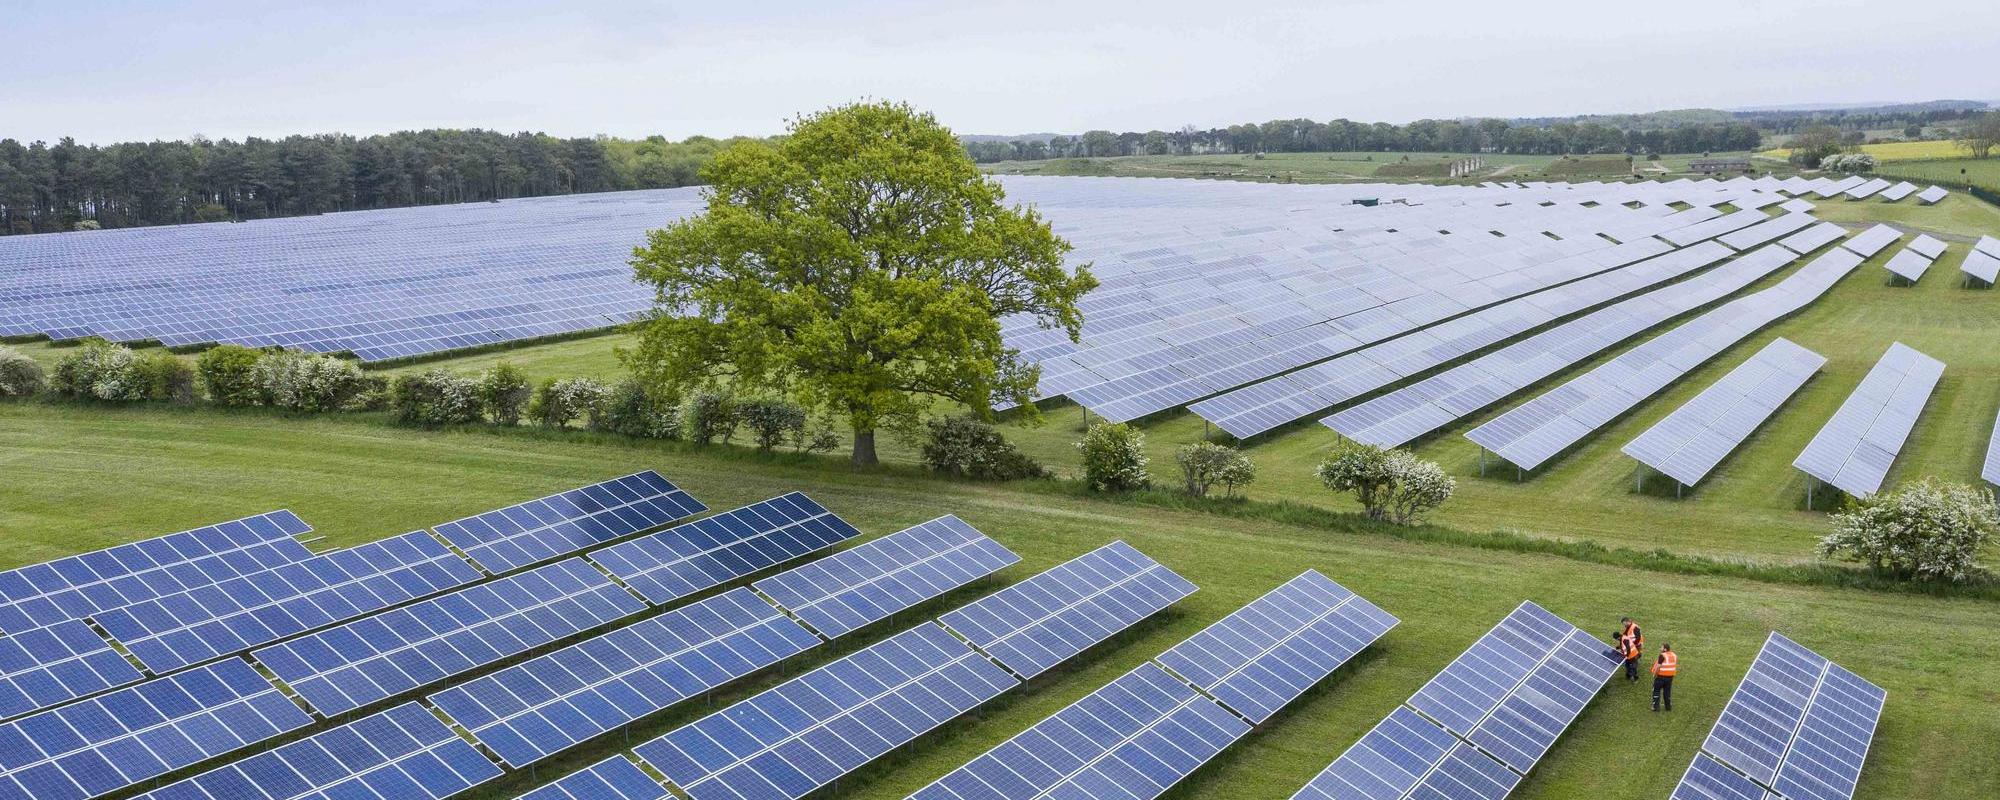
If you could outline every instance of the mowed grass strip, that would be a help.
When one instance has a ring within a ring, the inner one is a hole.
[[[2000,606],[1983,602],[1673,576],[1561,559],[1405,541],[987,485],[930,480],[901,471],[859,474],[820,460],[752,458],[595,436],[483,431],[423,432],[393,427],[370,417],[291,419],[263,413],[0,404],[0,470],[9,488],[0,498],[1,562],[10,566],[281,506],[296,509],[334,544],[350,544],[425,526],[637,469],[657,468],[718,510],[800,488],[875,536],[951,511],[1024,556],[1002,579],[1015,581],[1114,539],[1124,538],[1203,587],[1196,595],[1108,644],[841,782],[833,798],[900,798],[1309,567],[1318,569],[1396,614],[1404,623],[1337,676],[1233,748],[1170,795],[1179,798],[1285,798],[1523,599],[1533,599],[1592,631],[1608,633],[1620,614],[1639,618],[1653,642],[1672,641],[1684,657],[1675,713],[1648,713],[1644,685],[1610,685],[1517,793],[1518,798],[1658,798],[1669,792],[1769,629],[1777,628],[1890,689],[1887,710],[1863,779],[1862,798],[1983,798],[2000,789],[2000,761],[1991,758],[1990,743],[2000,736],[2000,668],[1977,633],[2000,623]],[[961,595],[850,638],[716,696],[714,708],[969,599]],[[501,799],[628,746],[616,733],[472,796]],[[632,729],[634,744],[712,710],[697,701]]]

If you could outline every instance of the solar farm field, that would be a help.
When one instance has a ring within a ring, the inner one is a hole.
[[[839,466],[527,431],[419,433],[365,418],[287,419],[271,415],[142,409],[114,411],[17,404],[0,406],[0,439],[12,463],[34,463],[0,506],[0,522],[10,534],[6,566],[277,507],[291,508],[332,545],[352,545],[641,469],[656,469],[712,509],[726,509],[799,490],[861,530],[860,543],[951,512],[1021,557],[1020,564],[717,691],[713,703],[686,703],[482,785],[464,797],[504,799],[690,723],[724,706],[1118,539],[1193,582],[1198,591],[1136,626],[841,780],[825,797],[901,799],[1311,567],[1401,620],[1380,640],[1181,784],[1168,797],[1287,798],[1525,599],[1601,635],[1624,613],[1643,620],[1651,641],[1672,641],[1684,664],[1673,714],[1649,714],[1641,687],[1614,682],[1589,704],[1512,796],[1526,798],[1658,798],[1670,792],[1772,628],[1888,690],[1889,698],[1861,781],[1859,797],[1981,797],[1999,776],[1981,744],[2000,734],[2000,714],[1982,693],[2000,674],[1965,630],[2000,623],[2000,613],[1988,602],[1694,577],[1400,539],[1388,530],[1351,519],[1313,528],[1084,498],[1030,484],[993,486],[931,480],[902,470],[860,475]],[[83,470],[119,470],[118,503],[72,479]]]
[[[1989,191],[2000,192],[2000,158],[1982,159],[1960,159],[1929,161],[1891,162],[1878,169],[1879,173],[1887,177],[1895,177],[1926,181],[1951,186],[1975,185]]]

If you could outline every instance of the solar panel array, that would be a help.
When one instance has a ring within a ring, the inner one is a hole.
[[[1882,689],[1780,634],[1772,633],[1702,746],[1703,753],[1785,800],[1848,800],[1852,798],[1887,695]],[[1741,781],[1732,781],[1712,767],[1701,767],[1701,756],[1682,782],[1743,788]]]
[[[1042,798],[1123,798],[1152,800],[1248,732],[1252,725],[1149,661],[910,796],[907,800],[1038,800]]]
[[[910,796],[910,800],[1021,800],[1031,798],[1155,798],[1391,629],[1398,620],[1315,571],[1307,571],[1145,664],[1033,726]]]
[[[1295,795],[1293,800],[1394,800],[1400,798],[1502,799],[1535,765],[1614,673],[1621,659],[1584,632],[1532,602],[1524,602],[1457,659]]]
[[[1995,485],[2000,487],[2000,417],[1996,417],[1993,432],[1989,439],[1989,443],[1981,474],[1983,479]]]
[[[1019,680],[937,625],[926,622],[635,748],[635,753],[693,798],[801,798],[837,778],[1019,684]]]
[[[837,637],[1017,563],[1020,557],[955,516],[947,515],[754,583],[754,588],[781,605],[824,636]]]
[[[1845,236],[1847,230],[1838,225],[1824,222],[1809,227],[1781,240],[1778,244],[1803,255],[1811,253]]]
[[[1210,694],[1253,723],[1262,723],[1398,624],[1397,618],[1317,572],[1310,569],[1160,655],[1157,662]]]
[[[1815,301],[1860,263],[1860,257],[1848,251],[1829,251],[1775,285],[1731,301],[1635,347],[1584,374],[1469,431],[1465,437],[1523,469],[1535,469],[1746,337]],[[1790,260],[1790,254],[1775,247],[1766,249]]]
[[[1291,800],[1400,800],[1407,797],[1425,800],[1502,800],[1517,786],[1522,777],[1408,708],[1399,706],[1297,793]]]
[[[1734,771],[1705,753],[1697,753],[1668,800],[1782,800],[1748,778]]]
[[[859,531],[802,493],[794,492],[591,552],[587,556],[654,604],[664,604],[858,536]]]
[[[1866,497],[1878,491],[1944,370],[1945,364],[1898,342],[1893,344],[1792,464],[1820,481],[1857,497]]]
[[[148,681],[0,725],[0,796],[12,800],[76,800],[104,795],[311,724],[313,719],[241,659],[232,659]]]
[[[1890,245],[1901,239],[1904,234],[1900,231],[1887,225],[1877,225],[1849,239],[1842,246],[1864,257],[1872,257]]]
[[[141,795],[142,800],[440,800],[501,776],[500,769],[418,703],[407,703]]]
[[[1918,192],[1918,186],[1907,181],[1902,181],[1881,191],[1878,196],[1889,202],[1896,202]]]
[[[1775,340],[1675,411],[1669,414],[1623,447],[1622,452],[1689,487],[1699,482],[1825,364],[1825,358],[1782,337]]]
[[[10,635],[61,622],[83,619],[96,613],[213,584],[233,577],[308,558],[313,554],[293,538],[312,529],[289,510],[281,510],[0,572],[0,630]]]
[[[1918,194],[1917,197],[1920,203],[1927,205],[1935,204],[1948,196],[1949,192],[1941,187],[1935,186],[1931,186]]]
[[[1122,541],[1114,542],[939,617],[941,622],[1023,678],[1033,677],[1196,591],[1196,586]]]
[[[492,572],[504,572],[585,549],[706,511],[707,507],[651,469],[436,526],[435,532]]]
[[[1402,388],[1348,408],[1321,420],[1322,424],[1354,440],[1386,447],[1398,446],[1488,406],[1669,319],[1722,298],[1777,270],[1796,257],[1781,248],[1765,247],[1692,278],[1607,306]],[[1694,249],[1709,247],[1727,252],[1721,245],[1703,244]]]
[[[1991,287],[2000,279],[2000,256],[1979,250],[1969,251],[1961,266],[1961,271]],[[1996,246],[1995,250],[2000,250],[2000,246]]]
[[[479,580],[482,575],[426,532],[419,531],[328,553],[95,615],[94,619],[150,669],[163,672],[198,663]]]
[[[644,610],[646,605],[580,558],[572,558],[366,617],[254,652],[253,656],[321,713],[331,716],[483,666]]]
[[[518,800],[670,800],[671,796],[665,788],[623,755],[616,755],[585,769],[522,795]]]
[[[0,718],[16,716],[143,679],[141,672],[84,622],[72,620],[0,638]]]
[[[571,746],[749,674],[820,644],[821,640],[747,589],[739,588],[445,689],[428,697],[431,703],[465,728],[510,766],[524,767]]]
[[[1849,200],[1861,200],[1873,196],[1887,189],[1892,185],[1889,181],[1879,178],[1873,178],[1865,181],[1849,189],[1843,193]]]

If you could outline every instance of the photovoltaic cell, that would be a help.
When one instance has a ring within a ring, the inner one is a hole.
[[[2000,417],[1997,417],[1991,434],[1981,475],[1984,480],[2000,487]]]
[[[0,572],[0,632],[17,633],[184,591],[307,558],[313,554],[293,538],[312,529],[289,510],[281,510]]]
[[[943,594],[1018,562],[1020,557],[955,516],[947,515],[756,582],[753,586],[827,637],[837,637]]]
[[[151,670],[164,672],[240,651],[475,581],[482,577],[470,564],[425,532],[420,531],[332,552],[184,592],[97,614],[94,619]]]
[[[1196,586],[1122,541],[1116,541],[940,617],[940,621],[1025,679],[1034,676],[1195,592]]]
[[[1686,486],[1700,482],[1825,364],[1826,358],[1780,337],[1624,446],[1621,451]]]
[[[637,755],[695,800],[733,800],[737,798],[799,798],[1017,685],[1019,681],[937,625],[927,622],[634,748]]]
[[[141,800],[440,800],[501,776],[501,769],[419,704],[407,703],[144,794]]]
[[[1423,800],[1502,800],[1518,783],[1521,777],[1409,709],[1400,706],[1293,796],[1292,800],[1401,800],[1408,797]]]
[[[13,717],[104,690],[139,681],[144,676],[85,622],[72,620],[0,638],[0,717]]]
[[[1857,497],[1866,497],[1878,491],[1945,369],[1945,364],[1899,342],[1893,344],[1794,461],[1794,466],[1821,481]]]
[[[488,570],[498,573],[569,554],[703,512],[708,508],[656,472],[648,470],[436,526],[436,532]]]
[[[616,755],[585,769],[522,795],[517,800],[670,800],[670,796],[664,787],[645,773],[624,755]]]
[[[580,558],[572,558],[357,620],[254,652],[254,656],[323,715],[331,716],[486,665],[643,610],[645,605]]]
[[[1157,661],[1202,688],[1251,721],[1260,724],[1398,624],[1396,618],[1314,570],[1309,570],[1166,651]]]
[[[634,588],[650,602],[664,604],[858,536],[860,531],[805,495],[795,492],[696,521],[588,553],[588,557]]]
[[[524,767],[561,750],[718,687],[820,644],[821,640],[745,588],[739,588],[630,625],[430,695],[429,701],[465,728],[510,766]]]
[[[1152,663],[1144,664],[911,795],[907,800],[1040,800],[1044,798],[1152,800],[1249,731],[1251,725]]]
[[[1704,752],[1789,800],[1844,800],[1852,798],[1887,692],[1776,632],[1772,633],[1702,746]]]
[[[141,782],[310,725],[314,720],[243,660],[231,659],[156,679],[0,725],[0,800],[79,800],[115,792]]]

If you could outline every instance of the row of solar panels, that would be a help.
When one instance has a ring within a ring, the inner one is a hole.
[[[1772,632],[1669,800],[1844,800],[1853,797],[1886,697],[1886,691],[1776,632]]]

